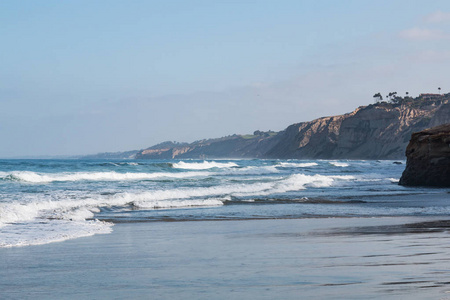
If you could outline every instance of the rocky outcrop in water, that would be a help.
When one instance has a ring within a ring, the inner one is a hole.
[[[401,177],[399,184],[409,186],[425,186],[450,187],[450,123],[442,125],[418,132],[413,134],[411,139],[406,149],[407,163],[406,168]]]

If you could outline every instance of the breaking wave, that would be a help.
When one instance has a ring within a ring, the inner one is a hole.
[[[338,162],[330,161],[332,162],[328,162],[332,165],[338,167],[348,167],[349,165],[348,163]]]
[[[39,173],[28,171],[15,171],[13,172],[0,174],[0,179],[6,180],[27,182],[32,183],[46,183],[58,181],[111,181],[134,180],[148,180],[160,178],[184,178],[200,176],[208,176],[209,173],[205,172],[196,172],[174,173],[165,172],[155,173],[120,173],[112,171],[108,172],[86,172],[64,173]]]
[[[318,164],[313,162],[305,163],[297,163],[285,162],[281,162],[279,165],[282,167],[296,168],[300,168],[313,167],[318,165]]]
[[[234,197],[257,196],[275,194],[290,191],[306,189],[308,187],[324,187],[332,185],[336,180],[353,180],[353,176],[330,176],[295,174],[281,180],[246,184],[242,183],[208,187],[186,188],[146,191],[95,194],[84,193],[76,194],[70,193],[57,195],[57,200],[50,199],[41,193],[27,199],[25,203],[16,201],[4,203],[0,203],[0,226],[12,223],[31,221],[38,219],[53,220],[83,221],[93,219],[96,212],[99,212],[101,207],[110,207],[115,206],[122,207],[130,205],[141,208],[177,208],[195,206],[215,206],[220,205]]]
[[[237,163],[229,162],[225,163],[221,163],[213,161],[205,161],[197,163],[189,163],[181,161],[173,164],[173,168],[182,169],[200,170],[204,170],[214,168],[227,168],[238,167]]]
[[[48,163],[34,162],[6,163],[0,173],[0,231],[0,247],[7,247],[43,244],[86,236],[111,232],[114,224],[95,219],[110,220],[144,220],[158,216],[198,216],[220,216],[230,214],[239,218],[255,214],[253,209],[256,204],[263,215],[278,216],[271,206],[258,206],[262,204],[288,201],[290,205],[302,205],[292,208],[303,214],[316,214],[319,209],[319,215],[334,215],[318,204],[324,199],[339,197],[353,199],[359,195],[382,195],[394,192],[401,194],[408,192],[394,184],[400,175],[400,168],[390,162],[327,161],[293,160],[286,161],[274,160],[251,160],[233,161],[211,160],[173,161],[169,160],[129,162],[87,161],[55,161]],[[367,207],[338,206],[335,215],[351,215],[366,214]],[[282,211],[279,215],[292,214],[291,207],[282,208],[276,207]],[[320,202],[298,201],[306,197]],[[414,213],[432,213],[428,210],[422,212],[415,209]],[[223,207],[205,210],[201,207]],[[151,210],[166,210],[152,213]]]
[[[111,223],[100,221],[89,221],[77,222],[61,220],[41,220],[22,224],[17,224],[4,226],[0,232],[0,248],[11,247],[15,247],[46,244],[56,242],[61,242],[67,240],[90,236],[97,234],[106,234],[111,233],[113,224]],[[30,230],[30,227],[39,228],[39,230]]]

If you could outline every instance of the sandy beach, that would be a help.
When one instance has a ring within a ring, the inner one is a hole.
[[[395,218],[343,218],[224,221],[128,223],[115,225],[112,234],[100,235],[44,245],[0,249],[0,284],[2,299],[450,299],[450,263],[448,259],[450,251],[449,221],[442,222],[434,218],[399,217]]]

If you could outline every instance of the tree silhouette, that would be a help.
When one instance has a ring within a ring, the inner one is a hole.
[[[396,95],[398,93],[396,92],[390,92],[387,97],[390,99]]]
[[[377,92],[379,93],[374,94],[373,97],[374,99],[375,97],[375,102],[383,100],[383,98],[381,94],[382,93]]]
[[[395,103],[399,102],[399,99],[397,99],[397,92],[390,92],[388,95],[389,98],[391,102]]]

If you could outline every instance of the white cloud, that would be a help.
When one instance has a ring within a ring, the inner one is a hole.
[[[425,22],[432,23],[438,23],[450,21],[450,12],[447,12],[437,11],[435,12],[425,16],[424,19]]]
[[[399,35],[400,37],[405,39],[418,41],[429,40],[436,40],[445,39],[449,38],[448,34],[446,34],[439,30],[435,30],[419,28],[412,28],[400,32]]]

